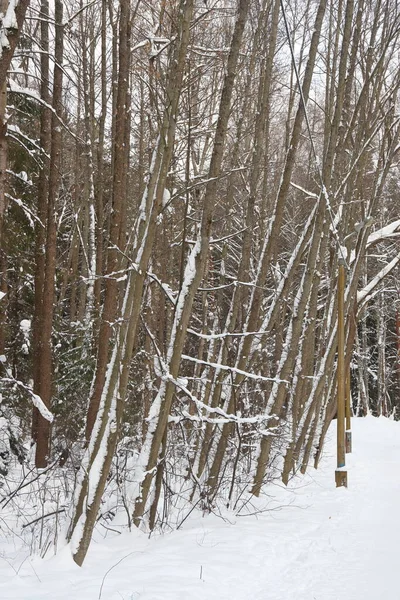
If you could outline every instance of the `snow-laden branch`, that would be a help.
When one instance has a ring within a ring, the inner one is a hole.
[[[377,287],[382,280],[395,268],[400,261],[400,251],[392,260],[392,261],[383,267],[379,272],[363,289],[358,292],[357,296],[358,306],[360,310],[375,294],[377,290]]]
[[[286,380],[275,378],[271,378],[259,375],[239,369],[239,368],[229,366],[218,363],[211,362],[205,361],[186,355],[182,355],[182,359],[186,360],[207,366],[212,367],[219,370],[224,370],[229,372],[238,374],[248,378],[257,380],[266,381],[270,381],[278,383],[290,383]]]
[[[36,91],[32,89],[25,87],[21,87],[14,81],[10,79],[8,83],[9,88],[10,92],[26,96],[37,102],[41,105],[48,109],[58,120],[61,125],[70,136],[74,139],[82,143],[85,141],[78,136],[70,129],[57,112],[54,107],[44,101]],[[39,147],[38,148],[43,154],[43,149]],[[21,135],[21,131],[15,131],[20,135]],[[33,140],[28,140],[32,143],[34,143]]]
[[[31,387],[16,379],[12,377],[1,377],[0,381],[6,383],[10,383],[16,385],[29,393],[31,397],[32,401],[34,405],[39,411],[42,417],[51,423],[54,419],[54,416],[47,408],[42,400],[31,388]]]
[[[8,132],[12,132],[14,134],[19,136],[26,142],[27,142],[33,146],[33,148],[39,152],[42,152],[42,149],[39,143],[22,132],[20,128],[16,124],[12,124],[8,126]],[[47,158],[50,158],[49,155],[46,155]]]
[[[394,236],[400,232],[400,219],[399,219],[389,224],[382,228],[375,231],[368,236],[367,244],[367,248],[374,244]]]
[[[14,197],[7,193],[4,196],[13,202],[22,209],[32,229],[34,228],[34,224],[35,220],[41,227],[45,227],[44,226],[42,222],[26,205],[21,199],[17,198]]]
[[[293,188],[303,193],[308,197],[318,200],[319,195],[306,189],[296,184],[292,181],[291,180],[290,184]]]
[[[234,422],[238,424],[255,424],[268,421],[274,417],[274,415],[269,415],[261,414],[250,417],[242,417],[240,413],[237,414],[225,412],[221,407],[212,407],[204,403],[191,393],[184,383],[185,380],[181,378],[175,379],[168,373],[165,377],[171,381],[193,401],[199,411],[203,410],[210,414],[218,415],[218,418],[201,415],[193,415],[184,410],[183,410],[181,415],[169,415],[168,420],[170,422],[178,423],[184,420],[188,420],[200,422],[206,422],[214,424],[225,424],[230,422]]]
[[[366,249],[368,249],[372,246],[380,242],[400,235],[400,218],[379,229],[375,231],[369,235],[366,244]],[[367,218],[366,222],[358,223],[355,230],[353,233],[359,233],[364,226],[369,226],[369,222]],[[350,264],[354,263],[356,257],[356,253],[354,249],[350,256]]]
[[[182,411],[181,415],[168,416],[168,422],[177,424],[183,421],[188,421],[202,423],[210,423],[214,425],[224,425],[233,422],[239,424],[255,424],[265,422],[271,417],[264,415],[257,415],[253,417],[242,417],[235,415],[230,415],[230,417],[213,417],[193,415],[186,411]],[[262,434],[271,435],[269,430],[265,430]]]
[[[212,340],[228,338],[234,338],[250,336],[261,336],[265,334],[265,331],[260,330],[255,332],[231,333],[227,332],[218,334],[206,334],[198,332],[192,329],[188,328],[188,333],[189,333],[199,338],[207,340]]]

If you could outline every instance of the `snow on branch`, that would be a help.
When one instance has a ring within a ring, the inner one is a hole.
[[[227,371],[231,373],[235,373],[246,377],[252,379],[264,381],[270,381],[278,383],[290,383],[286,380],[275,378],[271,378],[259,375],[242,370],[235,367],[231,367],[227,365],[205,361],[186,355],[182,355],[182,359],[218,369]]]
[[[237,338],[251,336],[262,336],[266,333],[263,330],[254,332],[230,333],[210,334],[206,334],[196,331],[192,329],[188,328],[188,333],[205,340],[212,340],[228,338],[228,337],[233,338]]]
[[[63,119],[58,114],[54,107],[44,101],[36,91],[32,89],[18,85],[15,81],[10,79],[8,83],[9,88],[10,92],[26,96],[37,102],[44,107],[50,111],[58,120],[61,125],[70,136],[74,139],[83,143],[84,141],[70,129]],[[43,149],[39,147],[38,148],[43,154]],[[34,143],[33,140],[28,140],[32,143]],[[16,132],[21,135],[20,131]]]
[[[34,149],[39,152],[42,152],[42,149],[39,143],[35,140],[24,134],[18,126],[14,124],[12,124],[8,126],[8,133],[11,132],[15,135],[19,136],[26,142],[33,146]],[[48,154],[46,158],[50,158]],[[27,148],[26,144],[24,147]],[[14,139],[17,139],[14,137],[13,135]]]
[[[369,234],[366,245],[366,249],[368,249],[372,246],[378,243],[397,236],[400,235],[400,218],[379,229],[370,234]],[[366,221],[356,224],[355,229],[355,233],[359,233],[363,227],[371,225],[368,218]],[[354,262],[356,258],[356,254],[355,250],[352,250],[350,258],[350,265]]]
[[[212,424],[226,424],[232,422],[239,424],[255,424],[267,421],[274,416],[258,415],[251,417],[242,417],[232,414],[225,417],[211,417],[199,415],[193,415],[188,412],[183,410],[181,415],[170,415],[167,422],[176,424],[182,421],[200,422],[204,422]],[[261,432],[266,435],[275,435],[269,432],[275,428],[271,428],[271,430]]]
[[[142,48],[149,47],[148,55],[151,60],[157,57],[170,45],[172,41],[176,41],[174,36],[171,40],[163,37],[158,37],[151,34],[148,34],[145,39],[133,46],[132,51],[133,52]]]
[[[0,40],[0,57],[2,57],[3,49],[8,50],[10,49],[10,44],[8,36],[17,30],[18,30],[18,25],[16,17],[15,11],[17,0],[10,0],[6,11],[5,15],[1,14],[0,19],[1,19]]]
[[[238,424],[255,424],[265,422],[275,417],[275,415],[268,415],[262,414],[249,417],[242,417],[240,413],[237,414],[229,413],[218,407],[212,407],[204,403],[191,393],[184,383],[185,380],[181,378],[175,379],[168,373],[167,378],[171,381],[193,401],[199,411],[203,410],[210,414],[218,415],[218,418],[201,415],[203,414],[193,415],[184,410],[183,410],[181,415],[176,415],[167,417],[169,422],[179,423],[183,420],[187,420],[201,422],[206,422],[214,424],[225,424],[230,422],[234,422]]]
[[[32,401],[34,405],[39,411],[43,418],[51,423],[54,419],[54,416],[47,408],[42,400],[39,395],[35,394],[31,387],[16,379],[12,377],[1,377],[0,381],[6,383],[10,383],[16,385],[29,393],[31,397]]]
[[[42,222],[26,205],[21,199],[17,198],[14,197],[7,193],[4,196],[13,202],[22,209],[23,212],[28,221],[31,228],[33,229],[34,227],[34,222],[36,221],[41,227],[45,227],[44,226]]]
[[[400,251],[392,260],[392,261],[383,267],[379,272],[362,290],[358,292],[357,297],[359,309],[363,307],[376,293],[378,285],[397,265],[400,261]]]
[[[18,41],[23,23],[25,18],[25,14],[30,0],[9,0],[5,13],[0,13],[0,87],[2,87],[6,81],[7,77],[7,73]]]
[[[367,248],[374,244],[394,236],[400,232],[400,219],[399,219],[389,224],[382,228],[377,230],[369,235],[367,243]]]
[[[303,193],[308,197],[318,200],[319,196],[315,193],[308,190],[298,185],[291,181],[290,183],[293,188]]]

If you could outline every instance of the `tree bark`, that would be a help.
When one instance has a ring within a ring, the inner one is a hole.
[[[55,291],[56,243],[56,204],[60,179],[61,150],[62,134],[59,120],[62,116],[63,49],[64,28],[63,21],[63,1],[55,0],[55,61],[53,81],[53,112],[51,120],[51,139],[46,222],[45,259],[45,266],[43,282],[43,294],[41,306],[42,314],[40,320],[40,341],[38,345],[40,350],[40,356],[39,361],[40,369],[38,373],[40,394],[43,402],[47,408],[51,408],[51,403],[53,388],[53,370],[52,333]],[[45,468],[48,463],[50,448],[50,422],[39,413],[37,420],[35,464],[37,468]]]

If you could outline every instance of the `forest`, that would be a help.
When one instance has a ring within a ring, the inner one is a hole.
[[[166,532],[179,528],[193,511],[252,514],[254,500],[272,483],[287,485],[291,478],[319,464],[327,431],[337,411],[337,288],[339,263],[345,266],[345,359],[346,391],[354,416],[381,415],[398,420],[400,407],[400,167],[400,6],[396,0],[5,0],[0,0],[0,532],[19,531],[34,553],[43,556],[68,542],[75,563],[83,565],[95,529],[116,527]]]

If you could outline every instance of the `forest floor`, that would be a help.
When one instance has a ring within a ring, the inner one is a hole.
[[[54,556],[44,560],[22,556],[17,537],[14,545],[0,543],[0,599],[5,600],[314,600],[377,600],[399,600],[400,480],[400,423],[381,418],[353,419],[353,454],[348,456],[349,489],[336,489],[334,482],[335,454],[335,430],[331,430],[320,468],[293,480],[288,489],[274,484],[268,491],[270,495],[259,499],[254,508],[264,512],[240,517],[227,511],[222,516],[193,514],[178,531],[149,538],[141,532],[117,534],[93,542],[83,567],[79,568],[73,563],[67,546]]]

